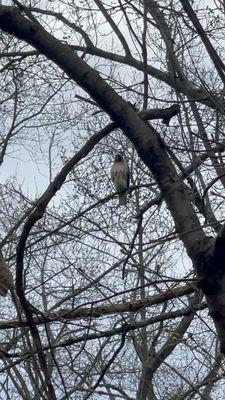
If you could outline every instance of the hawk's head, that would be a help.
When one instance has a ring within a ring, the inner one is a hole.
[[[123,161],[123,156],[120,154],[116,154],[115,157],[115,162],[119,162]]]

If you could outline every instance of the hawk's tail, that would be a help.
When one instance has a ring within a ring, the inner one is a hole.
[[[121,194],[119,194],[119,204],[120,206],[128,204],[127,203],[127,193],[125,192]]]

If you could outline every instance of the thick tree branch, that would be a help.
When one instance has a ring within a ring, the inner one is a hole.
[[[35,324],[42,324],[46,322],[65,321],[74,320],[82,318],[100,318],[104,316],[115,314],[120,314],[130,312],[137,312],[144,308],[147,308],[161,303],[193,293],[196,289],[195,287],[190,285],[186,285],[186,286],[163,292],[154,296],[151,296],[144,299],[131,302],[124,302],[111,305],[105,305],[95,306],[93,305],[99,302],[103,302],[103,299],[96,301],[89,307],[81,307],[74,309],[63,309],[53,312],[51,311],[42,315],[38,316],[38,318],[34,318]],[[10,329],[15,328],[19,326],[28,326],[27,320],[11,320],[13,321],[0,322],[0,330]],[[105,301],[113,298],[122,294],[123,293],[119,293],[112,296],[105,300]],[[135,291],[139,289],[140,288],[135,288]]]
[[[71,337],[63,341],[56,341],[50,344],[52,349],[61,348],[88,341],[102,338],[107,337],[111,337],[115,335],[119,335],[124,333],[124,329],[126,329],[126,333],[163,321],[182,317],[186,315],[187,316],[200,310],[203,310],[207,308],[207,303],[201,303],[191,307],[186,307],[180,310],[168,312],[154,317],[143,320],[138,321],[131,324],[126,324],[116,328],[98,333],[85,334],[81,336],[77,337]],[[19,353],[12,353],[14,354],[6,353],[2,354],[7,358],[12,358],[23,357],[19,360],[12,364],[12,365],[0,370],[0,373],[6,369],[23,361],[33,356],[37,352],[35,348],[33,352],[26,351]],[[49,350],[50,346],[48,345],[42,347],[44,351]]]

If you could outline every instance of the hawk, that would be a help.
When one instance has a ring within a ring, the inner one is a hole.
[[[126,162],[121,154],[116,154],[114,163],[111,169],[111,178],[114,184],[116,190],[122,193],[119,193],[119,205],[126,205],[127,201],[127,190],[129,187],[129,170],[127,162]]]

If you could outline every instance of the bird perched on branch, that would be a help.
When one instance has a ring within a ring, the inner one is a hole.
[[[12,275],[10,270],[2,255],[1,250],[0,252],[0,296],[6,297],[5,296],[7,295],[7,291],[14,288],[14,284]]]
[[[126,205],[127,201],[127,190],[129,187],[129,177],[130,177],[128,165],[121,154],[116,154],[114,163],[111,169],[111,178],[114,184],[115,188],[119,192],[119,205]]]

